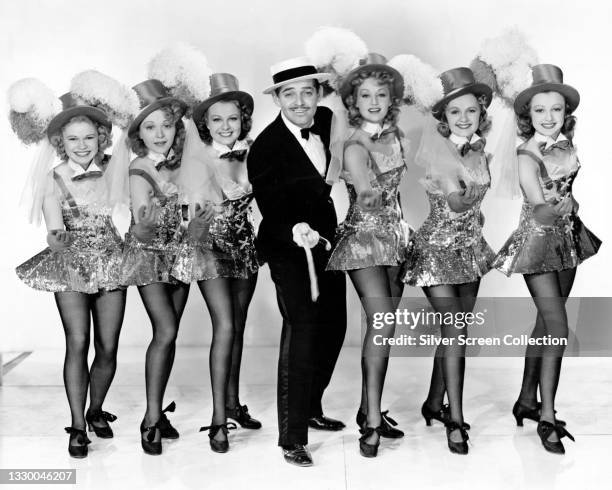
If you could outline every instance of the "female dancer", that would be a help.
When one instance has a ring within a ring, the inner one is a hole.
[[[176,336],[189,291],[189,285],[178,282],[170,274],[184,231],[182,220],[182,209],[178,199],[178,189],[174,182],[178,175],[185,132],[181,118],[187,108],[182,101],[169,95],[167,89],[159,80],[149,79],[133,87],[140,100],[140,111],[127,129],[131,150],[138,156],[130,163],[129,178],[132,222],[126,238],[123,262],[123,284],[136,285],[152,325],[153,337],[146,352],[146,385],[147,407],[144,419],[140,427],[142,448],[148,454],[161,454],[162,449],[161,438],[178,438],[179,434],[167,419],[165,412],[175,410],[174,401],[162,411],[163,397],[174,360]]]
[[[471,312],[475,303],[481,277],[490,270],[494,254],[482,235],[483,218],[480,209],[481,202],[490,185],[487,157],[483,150],[485,142],[482,136],[489,124],[486,109],[491,102],[492,90],[487,85],[475,82],[473,74],[469,68],[455,68],[440,74],[445,95],[432,106],[432,114],[438,120],[437,131],[430,134],[426,131],[416,158],[428,168],[423,182],[430,204],[430,214],[411,240],[403,281],[410,285],[422,287],[434,310],[441,313]],[[429,426],[432,418],[445,422],[449,449],[453,453],[467,454],[468,424],[464,423],[462,401],[465,364],[465,347],[457,344],[457,339],[466,332],[452,325],[445,325],[440,327],[442,337],[455,339],[455,343],[448,346],[440,345],[436,351],[428,397],[422,407],[422,414]],[[443,407],[444,393],[448,395],[449,407]]]
[[[256,285],[258,266],[254,244],[254,230],[251,222],[249,205],[253,197],[247,177],[246,160],[249,144],[246,138],[252,124],[253,102],[251,95],[239,90],[237,77],[226,73],[217,73],[210,76],[211,88],[210,96],[194,108],[193,119],[203,143],[191,159],[186,157],[184,173],[181,179],[192,203],[204,209],[208,200],[219,202],[215,207],[216,212],[202,239],[190,239],[181,246],[172,274],[185,283],[196,281],[210,312],[213,330],[209,361],[213,394],[213,412],[211,425],[200,429],[209,431],[210,444],[213,451],[226,452],[229,448],[227,437],[228,429],[236,427],[234,423],[227,424],[228,416],[245,428],[260,429],[262,424],[250,416],[246,405],[240,405],[238,394],[240,368],[247,311]],[[202,191],[207,177],[198,176],[198,169],[213,175],[208,180],[213,191]]]
[[[360,298],[368,319],[362,358],[363,383],[361,404],[357,416],[362,436],[359,441],[361,454],[366,457],[376,457],[381,436],[395,438],[404,436],[402,432],[389,426],[396,423],[381,413],[381,400],[389,353],[388,347],[380,349],[373,345],[374,333],[393,338],[394,326],[377,331],[372,328],[373,313],[394,311],[404,288],[399,275],[410,232],[408,225],[403,221],[398,192],[399,183],[406,170],[402,146],[396,124],[400,102],[404,88],[403,78],[396,70],[387,65],[383,56],[371,52],[364,63],[348,73],[340,85],[340,95],[348,111],[348,123],[355,129],[344,145],[342,175],[347,184],[350,200],[350,206],[345,221],[338,227],[335,247],[330,257],[327,270],[346,270]]]
[[[577,215],[578,205],[571,192],[573,182],[580,166],[572,143],[575,121],[573,114],[579,103],[579,93],[572,87],[563,83],[562,70],[554,65],[542,64],[532,67],[533,85],[516,96],[514,103],[520,136],[526,140],[518,149],[518,176],[524,199],[519,225],[499,252],[493,265],[507,275],[518,272],[523,275],[538,312],[531,338],[539,338],[546,335],[568,339],[568,326],[565,303],[573,284],[577,265],[597,252],[601,242],[582,223]],[[529,345],[527,349],[521,391],[512,411],[520,427],[525,417],[538,422],[537,431],[545,450],[562,455],[565,451],[561,440],[565,435],[574,440],[562,421],[555,419],[554,401],[559,380],[564,346],[545,346]],[[538,384],[542,402],[537,402]]]
[[[72,87],[83,85],[80,79],[88,79],[88,94],[70,92],[60,97],[64,109],[46,125],[46,136],[32,183],[36,187],[32,211],[39,218],[41,207],[48,231],[47,238],[48,248],[16,268],[19,279],[35,289],[54,293],[66,337],[66,349],[63,376],[72,418],[71,426],[65,429],[70,435],[68,451],[73,458],[87,457],[89,440],[85,432],[85,422],[100,438],[113,438],[113,433],[108,423],[117,420],[115,416],[101,409],[115,373],[118,342],[124,314],[126,291],[121,285],[122,241],[112,221],[112,207],[109,203],[108,187],[104,175],[109,161],[103,151],[111,146],[111,122],[106,112],[94,106],[103,103],[106,111],[120,113],[124,108],[113,108],[103,97],[127,89],[98,72],[85,72],[73,78]],[[26,79],[14,85],[11,90],[12,95],[35,93],[42,96],[34,102],[40,102],[48,91],[45,86],[33,79]],[[11,111],[11,120],[19,137],[35,115]],[[90,339],[90,316],[93,320],[95,357],[90,369],[87,362]],[[47,151],[47,157],[42,157],[49,142],[62,162],[52,170],[53,151]],[[88,388],[90,392],[90,408],[84,414]],[[43,109],[34,107],[34,114],[43,114]],[[33,137],[37,128],[32,128],[27,137]],[[41,131],[40,139],[45,137]]]

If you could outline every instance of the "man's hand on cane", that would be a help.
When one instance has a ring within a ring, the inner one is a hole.
[[[293,241],[299,246],[307,248],[312,248],[316,246],[319,242],[321,237],[317,231],[312,229],[307,223],[302,222],[297,224],[293,226],[292,230],[293,234]]]

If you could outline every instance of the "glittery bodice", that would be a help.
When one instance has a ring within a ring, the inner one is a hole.
[[[572,192],[572,186],[579,170],[579,166],[567,174],[555,178],[551,177],[551,179],[544,181],[540,176],[540,183],[545,201],[549,203],[556,204],[566,195]],[[525,195],[524,200],[526,201]]]
[[[182,218],[182,212],[178,194],[173,194],[169,196],[154,196],[151,201],[156,205],[157,211],[157,217],[155,231],[155,238],[146,245],[150,248],[164,248],[177,240],[177,234],[181,232]],[[134,217],[132,212],[131,226],[135,225]]]
[[[448,205],[447,197],[443,194],[427,192],[430,206],[430,212],[426,220],[419,230],[419,238],[434,246],[455,248],[463,246],[470,246],[479,241],[482,233],[481,216],[481,203],[489,187],[488,185],[477,185],[478,198],[470,209],[460,213],[453,212]]]
[[[345,222],[346,224],[359,223],[362,228],[366,227],[374,229],[391,224],[395,225],[402,217],[402,212],[399,200],[399,184],[406,171],[406,167],[402,165],[380,175],[376,179],[371,182],[372,190],[381,192],[381,208],[373,212],[363,210],[357,201],[357,192],[354,186],[349,183],[346,184],[350,203]]]
[[[121,246],[121,240],[112,221],[111,210],[108,206],[90,205],[79,205],[71,207],[67,201],[62,201],[62,211],[63,219],[66,230],[70,232],[72,241],[71,247],[76,249],[103,252],[111,249],[115,249]]]
[[[327,266],[327,270],[349,270],[375,266],[393,266],[401,264],[404,260],[405,250],[412,230],[403,219],[399,195],[399,184],[406,171],[400,144],[394,144],[392,155],[370,151],[369,171],[371,189],[381,194],[381,207],[372,211],[364,210],[357,201],[358,193],[350,179],[345,178],[349,199],[349,208],[345,219],[338,227],[336,233],[336,244]]]
[[[559,217],[552,224],[546,225],[539,222],[534,215],[535,206],[529,202],[524,194],[523,203],[518,227],[511,235],[499,252],[493,265],[502,272],[508,275],[512,273],[528,274],[563,270],[574,267],[583,261],[597,253],[601,242],[582,222],[574,211]],[[554,149],[541,158],[528,150],[520,149],[517,153],[529,156],[538,165],[540,185],[545,201],[552,205],[557,204],[563,197],[572,192],[572,186],[580,167],[574,147],[566,150]]]
[[[451,171],[445,174],[440,173],[435,180],[429,177],[422,181],[430,204],[429,215],[414,235],[408,248],[408,257],[403,280],[412,286],[430,286],[444,284],[461,284],[475,281],[488,272],[495,254],[483,237],[482,224],[481,204],[490,186],[490,178],[486,155],[480,152],[469,152]],[[449,193],[470,184],[475,185],[477,198],[471,207],[465,211],[457,213],[451,210],[447,198]]]
[[[38,290],[54,292],[77,292],[91,294],[104,290],[112,290],[122,287],[122,259],[123,243],[112,221],[112,209],[103,198],[103,181],[99,179],[67,184],[63,177],[54,171],[54,177],[60,189],[59,200],[64,226],[70,237],[70,245],[63,250],[55,251],[47,248],[16,268],[17,276],[28,285]],[[87,192],[99,188],[99,192]]]
[[[216,206],[217,213],[211,224],[210,233],[215,236],[236,244],[253,234],[253,226],[250,215],[250,205],[253,199],[253,193],[248,193],[237,199],[231,200],[227,199],[221,204]]]
[[[575,149],[571,148],[567,150],[555,149],[542,157],[541,161],[537,162],[539,166],[538,178],[545,201],[550,204],[554,205],[561,201],[567,194],[571,194],[574,181],[580,169],[580,164],[577,158]],[[523,203],[521,213],[521,221],[526,220],[523,226],[533,227],[538,228],[542,226],[535,219],[533,214],[534,208],[523,192]],[[554,226],[571,229],[571,220],[572,212],[558,218]]]

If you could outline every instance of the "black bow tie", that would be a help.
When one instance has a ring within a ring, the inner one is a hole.
[[[89,179],[93,179],[101,177],[103,174],[103,172],[98,170],[93,170],[95,171],[89,171],[73,176],[71,180],[74,181],[80,181]]]
[[[385,137],[390,134],[395,134],[396,132],[396,128],[394,127],[390,127],[385,129],[379,133],[376,133],[370,136],[370,140],[374,142],[384,138]]]
[[[246,157],[247,151],[248,150],[245,149],[241,150],[234,150],[224,153],[219,156],[220,159],[227,159],[230,161],[236,161],[243,162]]]
[[[546,142],[542,142],[537,144],[542,155],[546,155],[551,153],[555,149],[566,150],[571,148],[571,144],[569,140],[561,140],[563,141],[556,142],[551,145],[546,149]]]
[[[174,170],[180,166],[180,160],[178,159],[165,159],[155,164],[155,169],[158,171],[162,169],[162,168],[166,168],[170,170]]]
[[[304,128],[300,129],[300,133],[302,138],[308,140],[309,140],[310,133],[320,135],[320,128],[315,124],[312,125],[312,126],[308,128]]]
[[[458,145],[458,151],[462,157],[467,155],[469,151],[479,152],[483,150],[485,146],[486,142],[484,138],[481,138],[472,143],[467,142],[462,145]]]

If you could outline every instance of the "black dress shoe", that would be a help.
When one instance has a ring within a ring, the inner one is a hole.
[[[227,439],[227,435],[229,431],[237,428],[236,424],[232,422],[227,422],[223,424],[218,424],[202,427],[200,428],[200,432],[207,430],[209,430],[209,441],[211,449],[215,452],[220,453],[226,453],[229,449],[229,443]],[[225,440],[218,440],[214,438],[220,430],[226,436]]]
[[[446,424],[446,431],[449,450],[453,453],[463,455],[468,454],[468,446],[467,442],[469,439],[464,423],[461,427],[457,422],[451,420],[451,421]],[[451,433],[458,429],[462,437],[462,441],[456,442],[451,440]]]
[[[233,408],[226,408],[226,416],[234,420],[242,427],[248,429],[260,429],[262,426],[261,422],[256,419],[252,418],[249,413],[247,405],[237,405]]]
[[[380,413],[382,421],[378,431],[379,435],[382,437],[394,439],[404,437],[404,432],[394,427],[398,425],[396,421],[388,415],[388,410]],[[359,409],[356,416],[356,421],[359,428],[359,432],[363,434],[367,424],[367,415]]]
[[[146,454],[153,455],[160,455],[162,452],[162,446],[161,439],[159,442],[155,442],[156,434],[159,429],[159,422],[151,426],[145,427],[143,420],[140,426],[141,440],[141,445],[143,450]],[[146,433],[147,433],[145,437],[141,437]]]
[[[71,427],[65,427],[65,431],[70,435],[68,449],[70,456],[74,458],[83,458],[87,457],[88,453],[88,447],[87,445],[91,443],[84,430],[78,429]]]
[[[561,440],[563,437],[567,436],[570,440],[575,441],[574,437],[568,432],[564,425],[560,425],[557,420],[555,424],[553,424],[547,421],[538,421],[537,432],[545,449],[549,452],[557,454],[564,454],[565,450]],[[549,441],[548,438],[553,432],[556,432],[559,440],[557,441]]]
[[[113,438],[114,435],[112,430],[108,423],[117,420],[116,416],[110,413],[100,410],[102,409],[94,410],[89,409],[86,413],[85,418],[88,426],[88,430],[95,432],[96,436],[100,438]]]
[[[514,405],[512,411],[516,421],[518,427],[523,427],[523,419],[528,419],[536,422],[540,422],[541,406],[541,402],[537,402],[535,408],[532,408],[524,405],[519,401],[517,400]],[[558,419],[556,422],[557,425],[565,426],[566,422]]]
[[[321,414],[322,415],[308,418],[308,426],[313,429],[331,431],[337,431],[341,430],[345,428],[345,424],[341,421],[329,418]]]
[[[427,405],[425,401],[422,406],[421,411],[422,415],[425,420],[427,426],[431,426],[431,419],[437,420],[441,422],[446,425],[447,423],[451,421],[450,414],[450,408],[448,404],[444,404],[439,410],[431,410]],[[470,423],[464,422],[463,427],[466,431],[471,429]]]
[[[297,444],[286,446],[282,447],[284,459],[289,463],[297,466],[304,467],[308,467],[314,464],[310,453],[305,445]]]
[[[167,412],[174,412],[176,408],[175,402],[173,401],[164,409],[162,411],[160,418],[158,422],[158,426],[160,430],[162,438],[171,439],[175,439],[179,438],[179,434],[177,430],[173,427],[165,414]]]
[[[364,457],[371,458],[376,457],[380,443],[381,431],[381,427],[371,428],[373,427],[364,427],[362,434],[363,434],[359,441],[360,454]],[[376,432],[379,436],[375,444],[370,444],[366,442],[366,438],[367,439]]]

